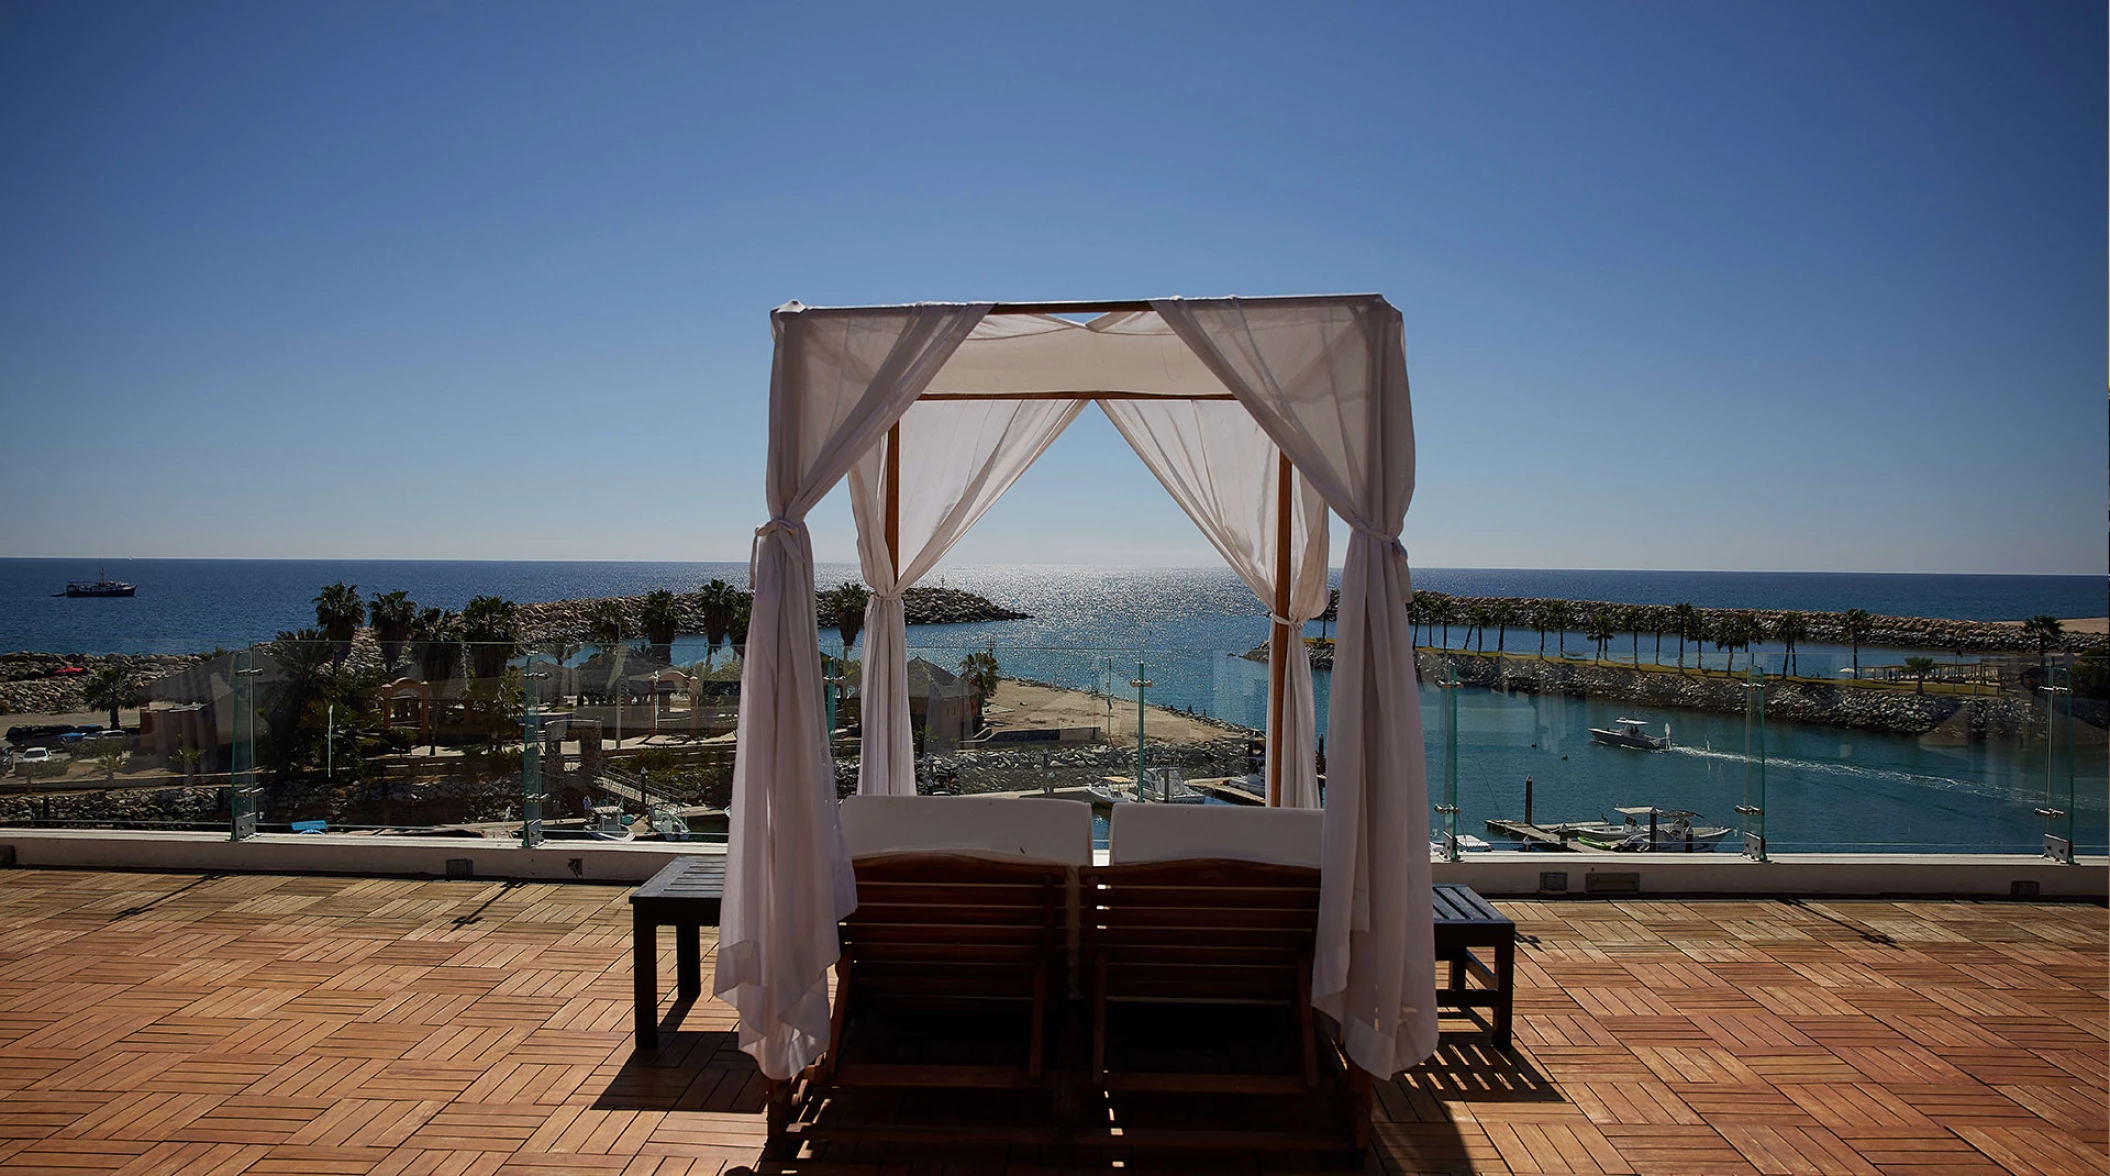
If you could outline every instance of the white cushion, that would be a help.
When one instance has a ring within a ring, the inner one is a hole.
[[[1076,801],[1033,798],[984,797],[858,796],[843,799],[840,812],[843,833],[852,859],[893,853],[951,853],[997,860],[1044,861],[1079,867],[1091,864],[1092,830],[1090,805]]]
[[[1323,810],[1223,805],[1185,805],[1134,803],[1113,806],[1110,828],[1110,865],[1215,858],[1314,868],[1320,868]]]

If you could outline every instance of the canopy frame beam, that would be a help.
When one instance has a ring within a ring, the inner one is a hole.
[[[1068,391],[1050,390],[1006,393],[926,392],[917,397],[919,401],[1034,401],[1103,400],[1140,400],[1174,402],[1181,401],[1232,401],[1238,398],[1230,393],[1192,394],[1162,394],[1123,390],[1090,390]]]

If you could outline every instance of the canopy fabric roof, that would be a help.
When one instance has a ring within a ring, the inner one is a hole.
[[[821,709],[811,541],[804,515],[849,474],[864,574],[874,590],[867,616],[862,792],[912,791],[912,773],[901,770],[908,704],[901,590],[936,562],[1074,417],[1083,400],[1099,400],[1146,463],[1263,600],[1275,622],[1270,766],[1312,760],[1311,685],[1292,633],[1323,606],[1327,506],[1349,525],[1332,683],[1319,940],[1313,975],[1314,1004],[1339,1020],[1351,1059],[1382,1078],[1421,1061],[1436,1045],[1426,778],[1407,602],[1412,592],[1400,534],[1413,483],[1414,449],[1400,315],[1379,296],[1182,300],[1127,304],[1084,322],[981,303],[849,308],[782,307],[774,312],[767,523],[757,531],[752,581],[756,597],[742,684],[725,906],[714,991],[739,1009],[741,1045],[771,1078],[788,1078],[817,1056],[828,1035],[827,967],[837,958],[837,923],[857,902],[840,829]],[[1196,412],[1195,400],[1237,403],[1246,418],[1224,411]],[[1289,789],[1285,803],[1316,803]]]
[[[1055,393],[1122,391],[1169,398],[1231,395],[1229,391],[1156,312],[1116,312],[1081,323],[1049,315],[984,317],[932,380],[924,395]]]

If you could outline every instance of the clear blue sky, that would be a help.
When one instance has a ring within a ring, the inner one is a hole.
[[[762,508],[770,307],[782,303],[1382,291],[1404,312],[1421,456],[1407,542],[1417,564],[1468,566],[2103,573],[2105,569],[2105,10],[2100,3],[1650,3],[1036,6],[484,3],[0,3],[0,555],[743,559]],[[954,562],[1212,562],[1208,549],[1102,420],[1089,412],[959,550]],[[853,558],[841,493],[813,520],[821,558]]]

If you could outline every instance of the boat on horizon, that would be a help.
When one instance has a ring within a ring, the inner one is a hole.
[[[108,579],[104,568],[99,567],[98,573],[101,578],[96,581],[70,581],[63,592],[52,594],[56,597],[77,598],[126,598],[136,596],[136,587],[130,583]]]
[[[1616,720],[1612,728],[1589,728],[1589,734],[1593,742],[1605,745],[1641,750],[1659,751],[1668,749],[1671,745],[1670,724],[1665,724],[1664,734],[1660,738],[1647,734],[1644,721],[1628,718],[1621,718]]]

